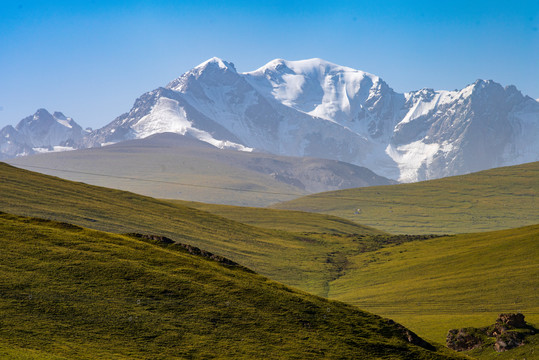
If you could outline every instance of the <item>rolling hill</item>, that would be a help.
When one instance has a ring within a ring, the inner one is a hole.
[[[395,183],[365,168],[333,160],[279,156],[261,153],[253,153],[219,149],[195,138],[169,133],[154,135],[144,139],[127,141],[105,147],[65,152],[50,153],[12,159],[6,162],[19,167],[90,184],[130,191],[158,198],[178,199],[249,206],[265,206],[278,202],[293,199],[299,196],[324,191]]]
[[[361,234],[368,230],[369,234],[376,235],[387,234],[377,229],[361,225],[355,222],[334,216],[320,213],[313,213],[289,210],[282,210],[267,208],[226,205],[178,200],[165,200],[178,205],[194,208],[238,222],[266,229],[281,230],[294,233],[324,233],[347,234]]]
[[[446,349],[437,350],[403,327],[391,321],[362,311],[350,305],[321,298],[288,288],[240,266],[230,265],[192,254],[177,245],[91,230],[68,224],[0,213],[0,244],[2,248],[0,274],[0,356],[7,358],[46,359],[112,359],[259,358],[263,354],[267,358],[327,359],[354,358],[385,359],[458,359]]]
[[[187,243],[227,257],[273,279],[318,295],[326,294],[328,281],[334,278],[334,265],[325,261],[336,252],[358,248],[344,234],[352,233],[360,237],[360,242],[367,241],[371,247],[373,241],[361,237],[370,234],[382,234],[378,230],[346,222],[335,221],[334,217],[317,216],[316,227],[304,228],[310,232],[320,232],[328,234],[303,234],[253,227],[196,209],[127,192],[77,183],[17,168],[0,162],[0,211],[26,216],[32,216],[66,222],[99,230],[120,233],[140,232],[166,236],[183,243]],[[305,222],[309,214],[296,212],[287,218],[289,222]]]
[[[443,342],[448,329],[462,327],[466,324],[477,326],[485,325],[501,312],[523,311],[530,322],[539,323],[539,299],[536,295],[539,275],[539,225],[534,225],[522,228],[491,232],[455,235],[428,239],[413,239],[375,250],[356,252],[351,248],[341,253],[341,267],[334,280],[329,282],[327,296],[357,305],[375,313],[397,319],[428,338]],[[274,209],[247,208],[189,202],[190,206],[238,221],[261,227],[296,229],[291,216]]]
[[[435,233],[446,234],[487,231],[519,227],[539,223],[539,209],[537,198],[539,187],[539,162],[525,164],[488,170],[470,174],[416,183],[346,190],[315,194],[272,206],[271,208],[308,211],[333,215],[392,233],[415,234]]]

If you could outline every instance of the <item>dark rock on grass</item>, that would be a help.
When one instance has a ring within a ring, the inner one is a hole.
[[[474,349],[483,346],[483,338],[482,334],[478,333],[478,329],[470,328],[463,328],[461,329],[453,329],[448,332],[446,339],[446,343],[447,347],[453,350],[458,351],[466,351]]]
[[[512,314],[514,313],[503,313],[505,314],[500,314],[497,320],[496,321],[497,324],[502,324],[515,328],[525,328],[528,326],[527,325],[524,319],[524,315],[520,313]]]
[[[402,337],[410,343],[421,347],[428,350],[435,351],[435,347],[426,341],[410,330],[406,328],[402,325],[397,323],[390,319],[388,319],[387,322],[390,325],[394,325],[400,333]]]
[[[164,244],[173,244],[174,242],[173,240],[169,238],[164,236],[154,235],[150,235],[135,233],[130,233],[129,236],[141,239],[149,240]]]
[[[525,334],[520,332],[509,331],[497,336],[494,346],[496,351],[501,352],[515,348],[519,346],[524,345]]]
[[[205,257],[223,264],[231,266],[240,266],[239,264],[231,260],[219,255],[217,255],[207,251],[191,245],[179,243],[177,243],[174,245],[184,249],[191,254],[200,256]]]
[[[512,349],[519,346],[524,345],[526,336],[535,334],[536,330],[525,322],[523,313],[505,313],[499,315],[495,324],[482,328],[471,328],[453,329],[449,331],[446,340],[446,345],[451,349],[458,351],[466,351],[487,345],[493,344],[495,350],[500,352]]]
[[[231,260],[219,255],[214,254],[210,252],[188,244],[183,244],[175,241],[167,237],[158,235],[151,235],[135,233],[130,233],[126,235],[139,239],[150,241],[157,243],[161,245],[170,245],[177,248],[184,250],[191,254],[207,258],[225,265],[243,267],[237,263]]]

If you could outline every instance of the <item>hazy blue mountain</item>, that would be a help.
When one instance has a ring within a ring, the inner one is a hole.
[[[79,147],[86,132],[72,119],[59,112],[51,114],[45,109],[38,109],[35,114],[22,119],[15,128],[9,125],[0,130],[0,158],[8,158],[46,152],[72,150]]]

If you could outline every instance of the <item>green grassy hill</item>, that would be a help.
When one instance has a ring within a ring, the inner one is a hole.
[[[448,329],[469,326],[481,327],[492,322],[500,312],[523,312],[528,322],[539,325],[539,224],[522,228],[482,233],[458,235],[410,242],[348,257],[348,265],[338,278],[330,283],[329,297],[357,305],[361,308],[392,318],[419,332],[427,338],[443,342]]]
[[[5,358],[44,359],[117,359],[258,358],[317,359],[321,358],[416,359],[443,359],[458,358],[447,350],[430,351],[406,341],[409,334],[405,329],[389,321],[340,302],[331,301],[291,289],[238,266],[227,265],[199,256],[192,255],[176,245],[141,240],[136,238],[90,230],[68,224],[15,216],[2,213],[0,219],[0,357]]]
[[[343,234],[301,234],[278,230],[264,229],[247,225],[196,209],[127,192],[77,183],[20,169],[0,163],[0,211],[26,216],[31,216],[67,222],[94,229],[118,233],[140,232],[167,236],[177,241],[190,244],[227,257],[273,279],[318,295],[326,295],[328,281],[333,280],[336,265],[332,262],[335,254],[359,247]],[[319,227],[340,229],[340,233],[351,229],[358,235],[379,234],[377,230],[366,227],[352,226],[345,221],[343,226],[334,217],[317,223]],[[287,220],[304,219],[308,214],[296,213]]]
[[[423,234],[428,233],[445,234],[487,231],[519,227],[539,223],[539,209],[537,197],[539,189],[539,162],[493,169],[471,174],[416,183],[352,189],[316,194],[275,205],[273,208],[316,212],[330,214],[392,233],[413,234]]]

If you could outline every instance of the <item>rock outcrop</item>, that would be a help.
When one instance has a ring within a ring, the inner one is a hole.
[[[458,351],[468,351],[477,348],[487,346],[493,346],[496,351],[501,352],[512,349],[525,344],[525,340],[528,335],[534,335],[538,330],[525,322],[523,313],[504,313],[499,315],[494,325],[492,325],[482,328],[465,328],[449,330],[446,340],[446,345],[451,349]]]
[[[167,237],[158,235],[151,235],[135,233],[126,234],[132,237],[149,241],[156,243],[160,245],[169,246],[175,247],[180,249],[186,251],[191,254],[207,258],[225,265],[232,266],[244,267],[231,260],[224,257],[199,248],[191,245],[177,242]]]

